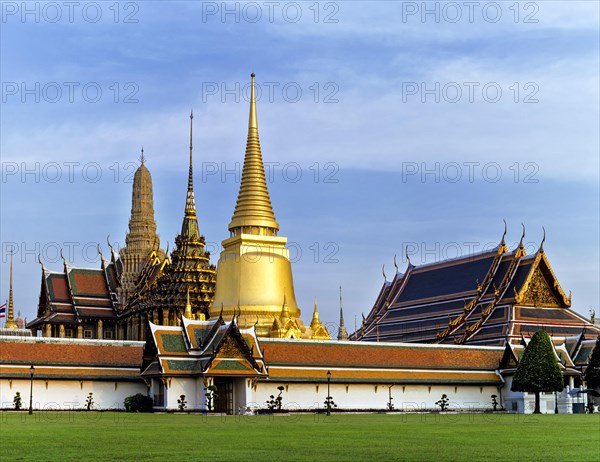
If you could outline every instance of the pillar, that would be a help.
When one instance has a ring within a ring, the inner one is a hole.
[[[82,325],[78,325],[77,328],[77,338],[81,339],[82,337],[83,339],[83,327]]]
[[[59,327],[59,336],[60,338],[64,338],[65,336],[65,328],[63,324],[60,324]]]
[[[102,339],[103,337],[103,324],[102,320],[98,320],[97,323],[97,337],[98,339]]]
[[[45,327],[45,337],[52,337],[52,326],[51,324],[47,324],[43,327]]]

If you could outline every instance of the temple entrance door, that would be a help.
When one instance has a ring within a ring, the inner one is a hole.
[[[233,391],[233,381],[230,379],[219,379],[215,378],[214,383],[217,388],[215,402],[215,411],[224,413],[229,414],[233,414],[233,404],[234,400]]]

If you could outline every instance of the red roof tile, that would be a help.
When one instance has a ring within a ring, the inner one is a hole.
[[[493,370],[497,368],[503,353],[504,348],[467,348],[449,347],[440,345],[423,347],[415,344],[392,345],[362,342],[348,343],[304,341],[288,341],[284,342],[262,339],[260,343],[263,351],[265,361],[267,365],[279,364],[313,366],[341,366],[358,367],[452,369],[467,370],[471,369],[484,370]]]

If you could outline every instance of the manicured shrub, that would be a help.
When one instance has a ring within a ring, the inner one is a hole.
[[[139,393],[125,398],[124,403],[125,409],[129,412],[151,412],[153,408],[153,401],[151,397]]]

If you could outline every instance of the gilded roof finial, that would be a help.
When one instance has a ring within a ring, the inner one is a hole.
[[[525,230],[525,226],[522,222],[522,235],[520,239],[519,247],[523,247],[523,241],[525,237],[526,232]]]
[[[405,257],[408,263],[408,268],[412,267],[413,266],[410,259],[408,252],[408,243],[405,248]]]
[[[252,73],[250,105],[246,150],[239,191],[235,209],[228,228],[232,233],[242,228],[243,232],[254,233],[261,233],[260,228],[270,230],[268,234],[275,235],[279,229],[273,210],[267,186],[258,133],[258,127],[254,75]]]
[[[140,161],[141,165],[144,165],[145,161],[144,150],[143,145],[141,148],[141,152]]]
[[[545,229],[542,225],[543,233],[543,237],[541,243],[540,242],[539,252],[542,253],[544,252],[543,247],[544,243],[546,239],[546,234]]]
[[[45,268],[43,262],[41,260],[41,256],[42,255],[38,254],[38,262],[42,267],[42,271],[45,271]]]
[[[396,253],[394,256],[394,266],[396,270],[396,272],[397,274],[399,270],[396,260]]]
[[[522,235],[517,249],[516,256],[518,258],[522,257],[522,256],[526,255],[526,254],[523,242],[525,237],[525,227],[523,223],[522,224]]]
[[[61,246],[60,251],[60,257],[62,258],[65,269],[65,271],[66,271],[68,264],[66,260],[66,259],[63,254],[63,250]]]
[[[384,278],[384,282],[387,282],[387,278],[385,272],[385,264],[383,264],[382,267],[382,273]]]
[[[13,264],[12,266],[13,258],[13,251],[11,248],[10,257],[10,274],[9,291],[8,310],[7,319],[5,324],[5,328],[10,329],[15,329],[17,326],[14,319],[14,312],[13,289]]]

